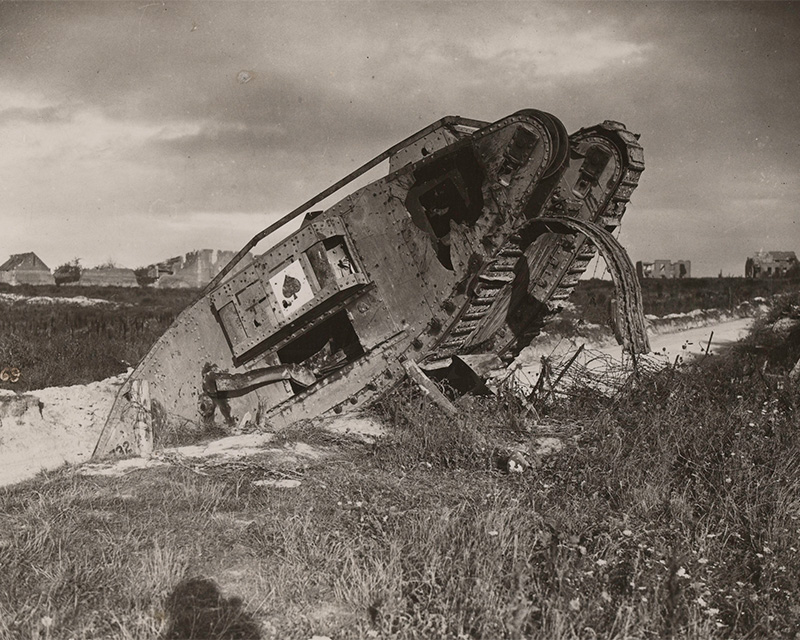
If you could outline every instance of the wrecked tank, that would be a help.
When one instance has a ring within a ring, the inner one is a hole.
[[[190,428],[230,432],[240,428],[279,429],[295,421],[362,406],[406,375],[435,391],[434,382],[453,374],[477,387],[488,371],[512,360],[535,336],[568,297],[596,252],[605,260],[616,286],[616,334],[631,355],[649,350],[638,282],[627,254],[613,236],[645,165],[638,137],[613,120],[569,134],[556,116],[529,108],[492,123],[449,115],[388,149],[255,236],[206,287],[199,299],[182,313],[139,364],[119,392],[93,456],[146,454],[166,436]],[[245,258],[260,242],[300,218],[300,227],[249,262]],[[381,164],[388,164],[387,175],[347,194],[345,189],[366,172]],[[315,205],[337,193],[346,194],[328,209],[314,210]]]

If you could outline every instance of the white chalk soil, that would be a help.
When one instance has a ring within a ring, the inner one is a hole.
[[[61,305],[87,307],[113,307],[128,306],[130,305],[102,299],[90,298],[81,295],[72,297],[29,296],[21,294],[5,293],[0,293],[0,303],[12,304],[17,303],[36,305]]]
[[[629,356],[623,353],[622,347],[614,343],[592,344],[580,339],[564,339],[554,340],[550,338],[526,348],[512,366],[515,380],[523,390],[531,390],[536,384],[542,372],[542,358],[565,365],[576,353],[577,357],[571,366],[593,373],[598,381],[624,373],[632,366]],[[753,324],[755,318],[739,318],[715,324],[679,330],[674,333],[649,334],[651,353],[641,357],[639,361],[650,368],[687,363],[696,358],[720,353],[746,336]],[[584,348],[578,352],[583,344]]]
[[[703,356],[706,352],[710,354],[719,353],[726,348],[746,337],[754,322],[754,318],[741,318],[714,325],[683,330],[677,333],[656,335],[650,337],[652,356],[660,358],[669,363],[674,362],[676,358],[690,359]],[[616,353],[621,353],[621,348],[616,348]]]
[[[245,458],[258,457],[262,464],[288,469],[325,455],[325,448],[299,443],[279,445],[274,442],[275,435],[268,433],[233,436],[202,445],[194,445],[167,449],[150,458],[87,464],[118,390],[126,378],[127,374],[84,385],[42,389],[22,394],[0,390],[0,486],[6,486],[32,477],[44,469],[53,469],[65,464],[83,464],[81,473],[118,475],[147,467],[169,464],[181,464],[200,469],[203,465],[230,464]],[[671,365],[677,358],[688,359],[709,352],[714,353],[744,337],[752,323],[751,317],[669,334],[651,335],[652,361]],[[371,418],[356,414],[347,414],[318,421],[317,425],[333,434],[368,442],[384,434],[383,426]],[[554,347],[552,342],[545,348],[535,346],[525,351],[515,364],[515,375],[522,385],[532,385],[538,377],[542,355],[550,356],[559,349],[564,355],[576,350],[580,345],[563,339]],[[584,359],[591,364],[592,359],[607,367],[607,362],[622,362],[622,347],[603,345],[585,349]],[[297,480],[288,477],[274,479],[278,486],[292,486]],[[558,450],[558,443],[547,443],[546,449]],[[610,360],[598,360],[598,352]]]
[[[53,469],[65,463],[78,463],[87,461],[91,455],[118,390],[128,375],[122,375],[84,385],[49,388],[18,394],[13,391],[0,390],[0,487],[32,477],[42,469]]]
[[[202,467],[234,464],[244,459],[255,460],[260,466],[288,472],[327,455],[326,449],[301,442],[275,444],[276,433],[257,433],[232,436],[201,444],[167,448],[148,458],[136,458],[94,463],[89,461],[117,393],[129,373],[90,384],[42,389],[22,394],[0,389],[0,487],[23,481],[46,469],[54,469],[65,464],[80,464],[79,474],[118,476],[134,471],[169,464],[186,466],[202,473]],[[333,434],[368,444],[385,433],[383,427],[372,418],[358,415],[343,415],[317,421],[318,426]],[[297,486],[293,478],[278,478],[270,481],[279,487]]]

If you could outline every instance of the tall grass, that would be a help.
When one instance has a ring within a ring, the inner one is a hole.
[[[21,375],[17,382],[0,382],[0,387],[22,391],[45,387],[87,383],[124,372],[128,366],[135,366],[158,338],[169,326],[180,311],[198,292],[105,289],[87,292],[77,289],[81,295],[104,295],[104,299],[118,302],[120,306],[81,307],[61,304],[37,305],[22,302],[0,303],[0,368],[16,367]]]
[[[550,407],[547,419],[572,434],[561,453],[536,459],[536,425],[518,406],[501,397],[473,401],[454,419],[401,387],[378,407],[391,431],[372,445],[325,441],[306,427],[294,434],[328,448],[327,456],[297,467],[298,489],[265,488],[255,483],[264,466],[234,473],[212,466],[160,468],[121,478],[85,478],[60,470],[14,488],[0,489],[0,638],[308,638],[315,634],[338,638],[732,638],[795,637],[800,627],[800,430],[798,390],[785,375],[793,358],[800,357],[800,342],[767,344],[777,333],[766,323],[745,344],[727,356],[711,356],[694,365],[641,376],[613,398],[587,393]],[[504,473],[495,462],[499,452],[520,449],[535,464],[525,473]],[[794,312],[791,301],[771,319]]]
[[[795,291],[800,287],[800,278],[761,279],[737,278],[694,278],[674,280],[662,279],[641,279],[644,313],[659,316],[675,313],[683,313],[698,309],[729,309],[757,297],[769,298],[775,295]],[[578,309],[580,318],[589,323],[608,324],[610,300],[613,294],[613,285],[611,281],[592,279],[579,282],[570,300]]]

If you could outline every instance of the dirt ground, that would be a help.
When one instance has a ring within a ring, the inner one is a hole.
[[[12,484],[32,477],[42,469],[52,469],[66,463],[79,464],[88,462],[117,392],[126,376],[122,375],[86,385],[43,389],[23,394],[0,390],[0,486]],[[702,354],[708,349],[713,353],[744,337],[752,323],[751,317],[703,327],[693,328],[675,333],[651,336],[652,361],[670,365],[678,358],[688,359]],[[207,445],[174,449],[148,463],[132,461],[112,470],[107,466],[93,465],[86,468],[89,473],[121,473],[142,464],[164,464],[166,459],[182,459],[232,457],[262,453],[274,455],[311,455],[310,452],[279,451],[270,445],[271,433],[229,438]],[[564,339],[553,347],[525,352],[517,363],[516,375],[523,385],[531,385],[538,378],[540,357],[558,350],[566,354],[580,345]],[[343,416],[322,423],[332,433],[355,435],[368,438],[380,435],[382,426],[359,415]],[[623,357],[620,346],[587,345],[585,358],[601,362],[598,353],[618,361]]]

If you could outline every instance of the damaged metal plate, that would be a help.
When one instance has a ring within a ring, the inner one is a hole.
[[[140,454],[148,448],[141,435],[146,432],[157,447],[162,435],[194,430],[278,429],[298,419],[348,410],[369,401],[407,375],[434,397],[438,382],[445,382],[457,393],[485,393],[485,378],[526,345],[569,294],[596,250],[609,262],[618,290],[619,336],[632,353],[647,350],[638,285],[624,250],[612,237],[645,164],[638,138],[612,120],[569,136],[556,116],[529,108],[492,123],[455,117],[441,119],[387,150],[253,237],[154,345],[120,391],[93,455]],[[348,193],[353,181],[383,162],[389,168],[385,176]],[[261,248],[266,238],[302,216],[301,227],[280,241]],[[311,208],[336,193],[340,200],[322,211]]]

